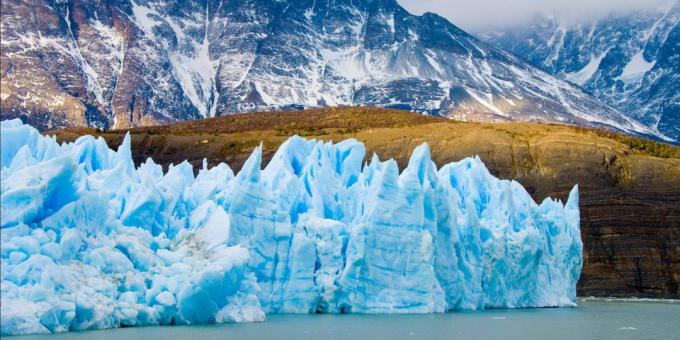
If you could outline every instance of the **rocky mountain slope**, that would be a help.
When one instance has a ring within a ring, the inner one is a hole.
[[[2,109],[2,118],[22,117],[41,129],[68,126],[114,128],[151,125],[248,111],[346,105],[364,105],[400,108],[469,120],[558,122],[609,128],[636,134],[657,135],[654,131],[584,93],[578,88],[482,42],[435,14],[411,15],[393,0],[260,0],[153,1],[133,0],[71,1],[7,0],[2,2],[2,56],[0,64]]]
[[[680,298],[680,148],[611,132],[550,124],[500,123],[465,123],[394,110],[358,108],[343,108],[236,115],[156,127],[131,129],[133,157],[138,164],[151,157],[165,166],[187,158],[198,170],[205,156],[210,166],[225,161],[237,172],[253,149],[263,143],[263,165],[267,163],[278,146],[292,134],[334,141],[355,138],[367,145],[367,158],[375,152],[385,158],[394,158],[403,170],[414,147],[424,142],[429,144],[434,162],[440,165],[475,155],[479,156],[496,177],[518,180],[537,201],[549,196],[565,199],[573,185],[579,184],[582,238],[584,243],[584,266],[578,288],[579,295],[658,297]],[[79,135],[96,133],[91,128],[54,131],[59,140],[72,141]],[[122,141],[125,131],[99,133],[113,148]]]
[[[502,32],[485,32],[481,37],[494,45],[514,53],[538,67],[581,86],[589,93],[647,125],[650,129],[675,139],[680,138],[680,54],[680,5],[676,4],[672,7],[626,14],[617,14],[577,25],[567,23],[559,17],[538,18],[532,25],[507,29]]]

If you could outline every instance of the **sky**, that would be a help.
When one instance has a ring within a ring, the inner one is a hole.
[[[445,17],[458,26],[466,30],[475,32],[507,26],[518,25],[527,22],[539,14],[556,14],[567,23],[575,23],[605,16],[614,12],[630,12],[648,9],[656,9],[670,6],[675,0],[397,0],[401,5],[413,14],[420,14],[427,12],[433,12]]]

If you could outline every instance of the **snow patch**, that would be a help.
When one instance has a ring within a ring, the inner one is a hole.
[[[155,10],[151,8],[139,5],[135,1],[131,0],[132,10],[133,15],[135,22],[139,28],[141,28],[145,35],[149,37],[153,37],[154,35],[153,29],[157,26],[161,24],[161,22],[154,19],[153,16],[157,16],[160,17],[160,14]]]
[[[589,63],[580,70],[576,72],[566,74],[565,77],[568,80],[576,84],[581,86],[585,84],[595,73],[597,71],[602,60],[607,54],[609,50],[608,50],[596,57],[592,57]]]
[[[395,22],[394,13],[387,15],[385,22],[386,22],[391,33],[394,34],[396,31],[395,26]]]
[[[620,76],[614,79],[620,80],[626,84],[632,84],[640,82],[644,77],[644,75],[654,67],[656,61],[649,62],[645,60],[642,49],[636,53],[626,65],[623,70]]]
[[[478,102],[491,111],[496,114],[503,117],[510,117],[510,116],[498,108],[494,105],[493,104],[493,98],[491,94],[484,94],[488,99],[484,99],[472,90],[470,89],[466,89],[466,92]]]
[[[213,91],[215,87],[216,67],[211,60],[209,54],[209,43],[205,39],[201,44],[191,40],[192,51],[191,53],[175,51],[171,53],[170,58],[173,72],[182,89],[185,94],[203,117],[209,117],[211,109],[210,106],[211,99],[215,94]]]

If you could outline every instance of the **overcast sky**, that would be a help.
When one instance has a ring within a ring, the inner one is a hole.
[[[416,14],[421,14],[425,12],[433,12],[445,17],[461,28],[471,31],[480,31],[490,28],[518,24],[528,21],[537,14],[549,14],[556,13],[565,20],[572,23],[595,17],[600,17],[615,11],[634,11],[644,9],[658,8],[667,6],[678,0],[398,0],[409,12]]]

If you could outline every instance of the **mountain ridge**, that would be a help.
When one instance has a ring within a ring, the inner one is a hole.
[[[676,88],[680,81],[680,60],[678,50],[680,43],[680,5],[676,4],[671,6],[632,13],[618,13],[577,24],[564,22],[559,15],[538,17],[529,25],[507,27],[502,31],[480,33],[481,39],[515,54],[545,71],[583,87],[585,91],[643,123],[653,130],[677,140],[680,135],[680,95]]]
[[[3,1],[2,118],[22,117],[42,129],[70,126],[88,126],[106,128],[152,125],[238,112],[345,105],[363,105],[399,108],[468,120],[559,122],[608,128],[663,139],[635,120],[585,94],[578,88],[532,67],[509,54],[483,43],[436,14],[411,15],[394,1],[254,0],[222,1],[143,1],[104,2],[75,1],[50,4],[28,0]],[[39,18],[48,25],[28,21],[28,17]]]

